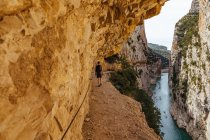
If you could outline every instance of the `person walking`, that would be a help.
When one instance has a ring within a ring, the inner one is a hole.
[[[101,82],[102,74],[102,67],[99,61],[98,61],[96,66],[95,69],[95,74],[98,80],[98,85],[99,87],[103,84]]]

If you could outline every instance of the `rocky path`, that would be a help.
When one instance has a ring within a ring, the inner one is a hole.
[[[149,128],[146,122],[144,115],[141,111],[141,107],[139,103],[130,98],[119,93],[119,91],[115,89],[111,83],[107,79],[109,78],[103,78],[103,84],[101,87],[97,87],[97,83],[96,79],[93,79],[92,91],[90,97],[90,108],[89,113],[86,117],[83,127],[83,134],[84,140],[155,140],[159,139],[159,138],[152,129]]]

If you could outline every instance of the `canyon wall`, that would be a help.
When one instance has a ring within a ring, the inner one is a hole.
[[[57,140],[62,138],[67,139],[82,139],[81,133],[81,129],[84,117],[88,109],[88,94],[90,90],[90,79],[93,63],[96,57],[103,57],[119,50],[124,41],[137,25],[143,23],[143,20],[159,14],[161,7],[166,0],[12,0],[3,0],[0,4],[0,102],[0,140]]]
[[[173,100],[171,108],[171,112],[173,116],[177,122],[178,126],[186,129],[192,137],[196,140],[210,140],[210,114],[209,116],[210,107],[210,55],[209,51],[210,47],[209,41],[210,37],[209,22],[210,24],[209,17],[210,5],[209,1],[202,0],[198,1],[199,0],[193,0],[192,7],[189,13],[180,20],[176,25],[172,50],[171,67],[171,72],[170,76],[172,83]]]
[[[151,84],[155,84],[156,82],[157,77],[159,77],[161,73],[161,61],[158,57],[158,56],[154,54],[154,52],[150,49],[148,47],[147,41],[145,33],[145,29],[144,25],[140,25],[142,26],[137,26],[135,30],[128,40],[124,45],[121,51],[121,55],[125,56],[127,59],[134,67],[137,72],[137,77],[138,83],[140,88],[142,88],[148,92],[150,94],[151,94],[150,89],[149,90]]]

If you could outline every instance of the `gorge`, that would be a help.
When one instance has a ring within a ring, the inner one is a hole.
[[[184,129],[178,127],[176,123],[173,119],[170,113],[171,99],[172,98],[171,94],[171,90],[168,85],[168,73],[163,73],[162,72],[161,77],[157,82],[157,84],[151,87],[151,89],[153,93],[153,97],[152,97],[155,104],[157,106],[161,113],[161,125],[162,123],[161,131],[163,134],[163,139],[166,140],[192,140],[192,139],[187,133]]]
[[[79,140],[85,139],[82,133],[82,129],[85,118],[91,108],[89,101],[93,100],[92,94],[93,82],[93,68],[97,60],[101,60],[106,70],[111,69],[105,63],[104,58],[118,54],[126,58],[129,64],[132,65],[136,73],[137,86],[152,96],[151,85],[156,83],[161,74],[162,62],[159,56],[153,50],[149,49],[144,27],[144,20],[150,18],[159,14],[166,0],[12,0],[2,0],[0,3],[0,140],[58,140],[62,139]],[[192,8],[189,13],[178,22],[176,26],[169,70],[169,84],[172,89],[172,103],[170,112],[180,128],[184,128],[194,140],[210,140],[210,118],[209,114],[210,106],[210,55],[209,51],[210,47],[210,2],[207,0],[193,0]],[[120,105],[126,108],[133,104],[134,109],[129,110],[133,114],[137,115],[137,122],[132,125],[139,128],[142,135],[146,135],[155,140],[160,138],[148,125],[146,121],[145,115],[142,111],[142,106],[132,99],[128,97],[115,95],[124,102]],[[127,129],[131,126],[123,126]],[[107,87],[111,83],[106,83]],[[116,90],[112,86],[111,90]]]

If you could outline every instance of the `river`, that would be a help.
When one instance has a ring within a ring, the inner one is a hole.
[[[170,108],[170,99],[171,101],[170,91],[168,83],[168,73],[162,73],[161,76],[160,80],[158,80],[156,85],[152,87],[151,86],[153,93],[153,97],[152,97],[155,104],[160,110],[161,114],[161,122],[163,126],[162,128],[161,126],[161,132],[165,133],[164,134],[164,140],[192,140],[192,139],[184,130],[179,128],[176,124],[176,122],[175,122],[170,114],[169,110]]]

